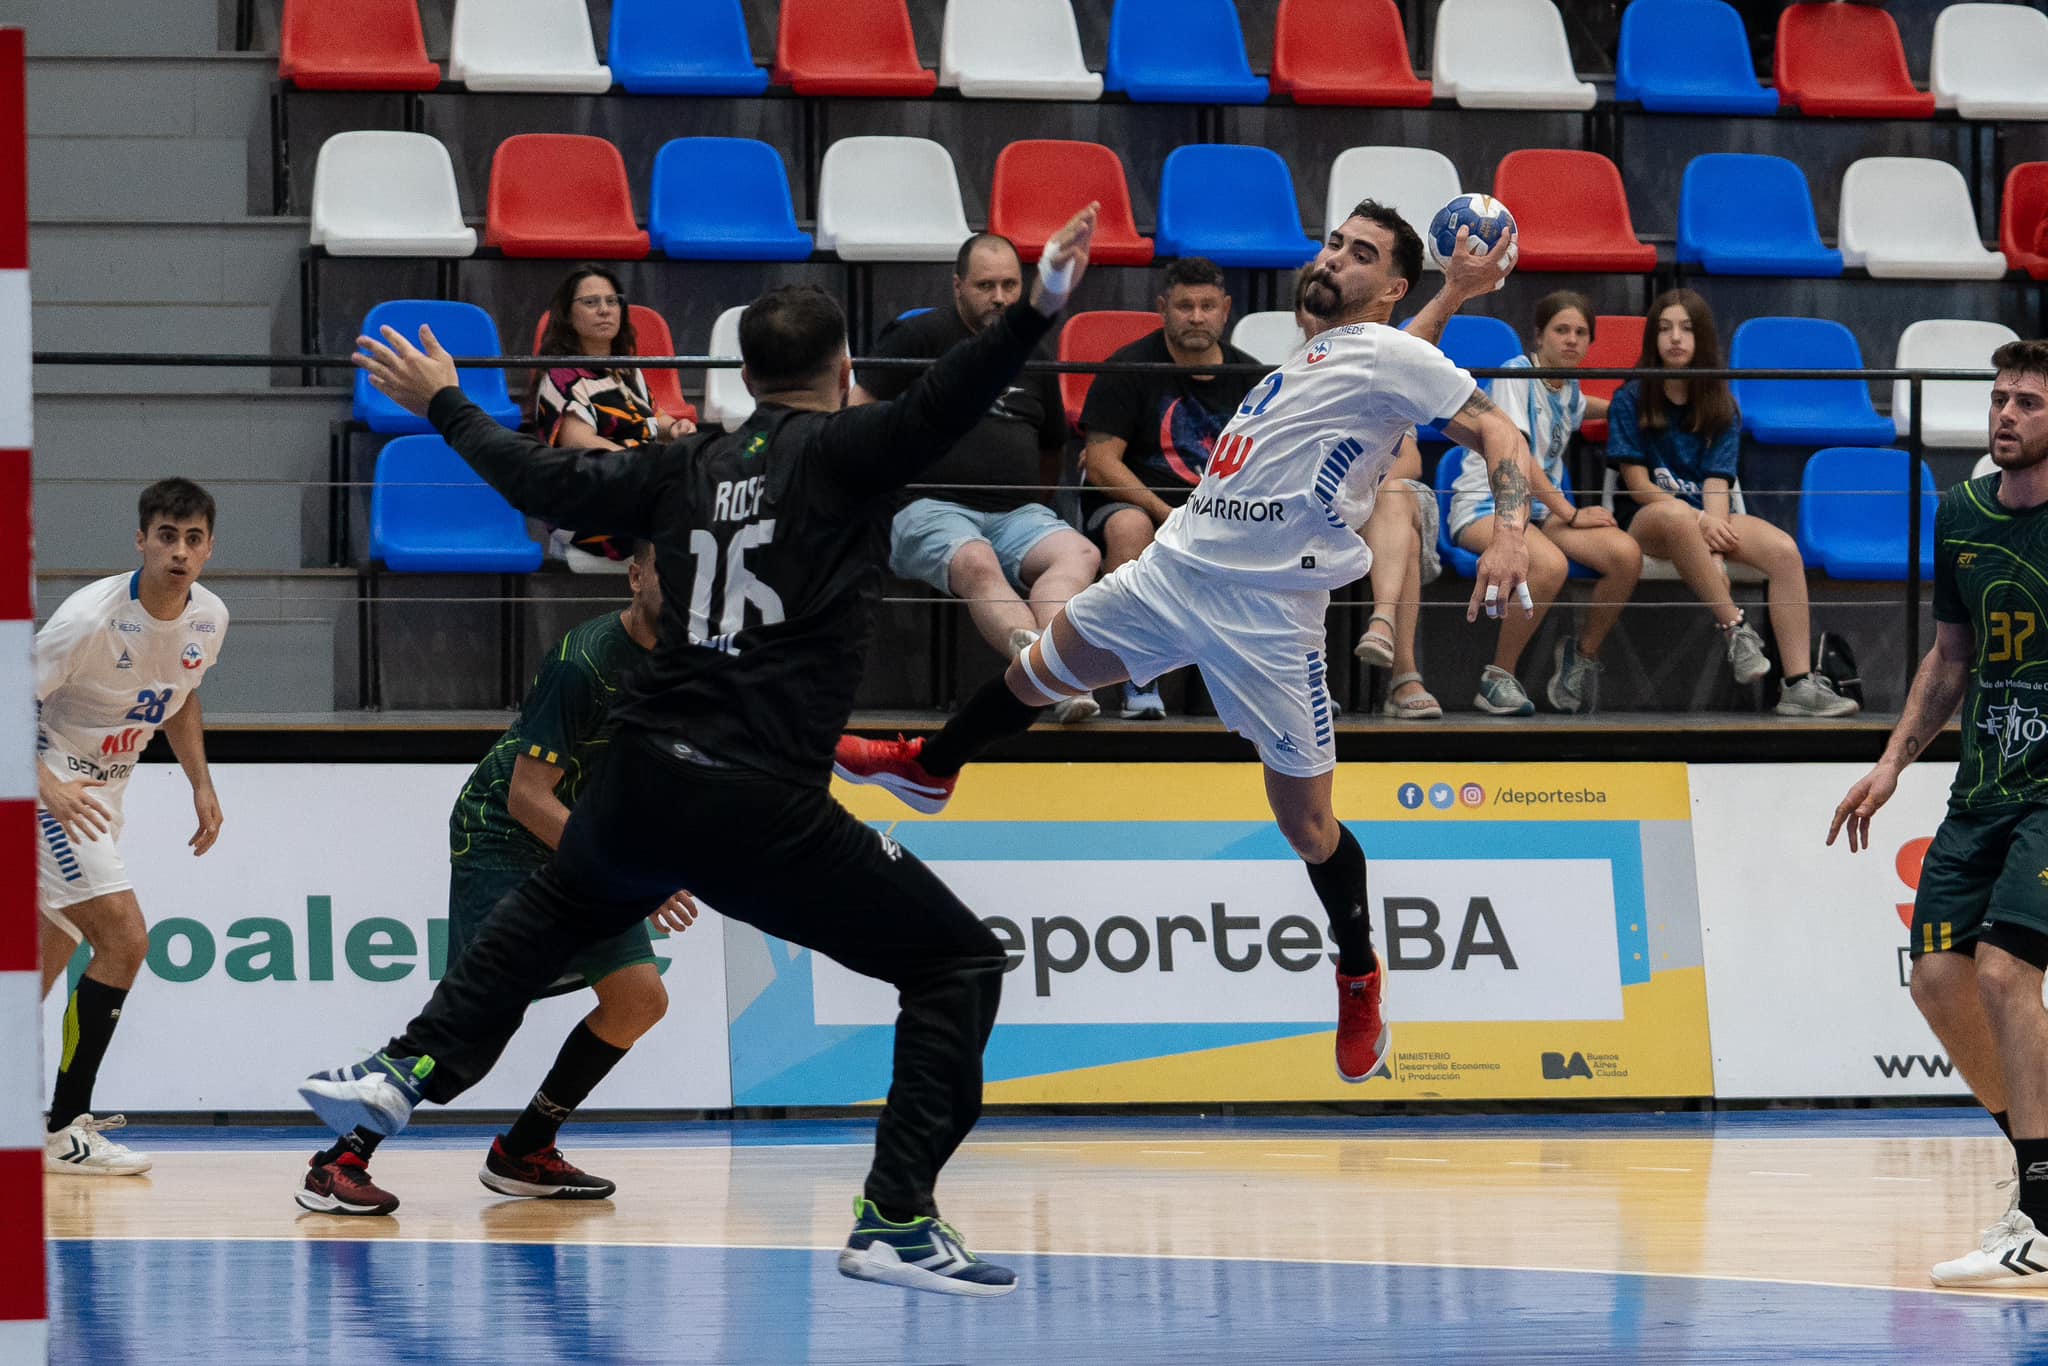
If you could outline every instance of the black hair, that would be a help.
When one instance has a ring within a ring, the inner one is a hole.
[[[172,477],[157,481],[143,490],[138,501],[138,528],[146,533],[157,520],[180,522],[202,517],[210,537],[214,530],[216,514],[215,500],[206,490],[191,480],[180,477]]]
[[[1991,355],[1992,366],[1998,371],[2031,376],[2048,382],[2048,340],[2017,340],[2002,345]]]
[[[738,324],[741,356],[758,389],[769,390],[800,387],[814,381],[844,353],[847,339],[845,317],[836,299],[815,285],[789,285],[767,291],[746,308]]]
[[[1165,268],[1161,291],[1162,297],[1168,295],[1177,287],[1213,287],[1225,290],[1225,279],[1223,271],[1215,262],[1199,256],[1177,258]]]

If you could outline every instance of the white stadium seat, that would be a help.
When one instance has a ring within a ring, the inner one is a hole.
[[[1998,279],[2006,273],[2007,263],[2002,253],[1986,249],[1978,233],[1974,205],[1961,172],[1951,163],[1923,158],[1877,157],[1856,160],[1845,171],[1841,185],[1838,244],[1847,265],[1863,267],[1874,278]]]
[[[1248,313],[1234,325],[1229,339],[1231,344],[1260,362],[1270,365],[1280,365],[1305,340],[1292,312],[1284,310]]]
[[[1325,234],[1340,224],[1358,202],[1368,197],[1395,209],[1420,236],[1425,236],[1434,214],[1462,193],[1458,172],[1447,156],[1430,148],[1393,146],[1365,146],[1346,149],[1332,161],[1326,199]],[[1425,268],[1435,270],[1442,269],[1425,253]]]
[[[940,143],[913,137],[867,136],[842,139],[827,148],[820,170],[816,232],[817,245],[848,261],[954,261],[960,244],[969,234],[953,159]]]
[[[597,62],[588,9],[583,0],[455,0],[447,75],[474,91],[562,93],[601,93],[610,89],[613,80],[609,68]]]
[[[939,85],[957,89],[967,98],[1094,100],[1102,95],[1103,78],[1086,68],[1075,18],[1068,0],[948,0],[942,26]]]
[[[734,431],[751,416],[756,406],[754,397],[747,391],[738,368],[708,369],[702,411],[705,422],[717,422],[728,431]],[[706,355],[714,357],[740,358],[739,322],[745,306],[734,306],[723,311],[714,322]]]
[[[1916,321],[1902,331],[1896,348],[1895,369],[1987,369],[1994,349],[2018,338],[2014,331],[1996,322],[1940,319]],[[1968,448],[1981,446],[1987,440],[1991,381],[1927,381],[1923,386],[1922,444],[1938,448]],[[1891,415],[1901,438],[1907,434],[1911,411],[1909,382],[1895,380]]]
[[[1998,467],[1994,457],[1991,453],[1987,452],[1974,465],[1970,475],[1971,479],[1980,478],[1997,471]]]
[[[467,257],[477,250],[477,233],[464,222],[450,155],[438,140],[421,132],[355,131],[333,135],[321,147],[316,162],[312,193],[310,243],[336,256],[410,256]]]
[[[2048,119],[2048,16],[2024,4],[1963,3],[1947,6],[1936,18],[1929,79],[1938,108],[1953,109],[1966,119]]]
[[[1463,108],[1585,110],[1597,102],[1596,86],[1577,79],[1562,18],[1552,0],[1445,0],[1437,14],[1431,76],[1437,97],[1453,98]]]

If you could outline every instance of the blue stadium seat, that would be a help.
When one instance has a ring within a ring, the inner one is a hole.
[[[1647,110],[1678,113],[1772,115],[1779,109],[1778,91],[1759,86],[1741,16],[1723,0],[1635,0],[1623,9],[1616,72],[1615,97],[1618,102],[1637,102]]]
[[[379,452],[371,498],[370,555],[394,572],[441,573],[524,573],[539,568],[544,548],[527,535],[525,518],[487,485],[438,435],[395,438]]]
[[[1798,166],[1782,157],[1744,154],[1707,154],[1692,159],[1683,175],[1675,258],[1682,265],[1698,265],[1713,274],[1832,278],[1844,273],[1843,254],[1824,245],[1819,232],[1807,180]]]
[[[444,348],[455,357],[496,357],[503,354],[493,321],[482,309],[469,303],[428,300],[397,300],[373,306],[363,323],[363,334],[381,339],[380,328],[389,324],[415,344],[421,324],[428,325]],[[369,382],[366,372],[356,371],[352,415],[375,432],[393,435],[422,434],[433,431],[426,419],[412,415],[377,391]],[[508,393],[506,371],[499,369],[464,369],[459,372],[462,391],[495,419],[512,428],[520,425],[520,410]]]
[[[1204,256],[1223,266],[1293,268],[1309,260],[1319,249],[1305,234],[1290,170],[1278,153],[1263,147],[1197,143],[1177,148],[1167,155],[1161,177],[1155,238],[1158,257]]]
[[[1909,510],[1902,495],[1909,453],[1893,449],[1830,447],[1815,452],[1804,467],[1796,538],[1805,559],[1836,579],[1896,582],[1906,579]],[[1924,461],[1918,463],[1921,494],[1920,555],[1923,579],[1934,574],[1934,528],[1938,499],[1931,470]]]
[[[1439,344],[1444,355],[1463,368],[1493,368],[1501,366],[1524,352],[1520,339],[1511,325],[1497,318],[1475,315],[1456,315],[1449,320]],[[1434,423],[1418,427],[1418,439],[1427,442],[1441,442],[1450,440]],[[1490,392],[1491,380],[1478,380],[1481,389]],[[1403,331],[1413,321],[1412,317],[1401,324]]]
[[[1897,439],[1893,422],[1875,412],[1867,384],[1858,380],[1802,381],[1741,379],[1732,384],[1745,432],[1758,441],[1777,444],[1823,446],[1847,444],[1874,446]],[[1768,317],[1750,319],[1737,327],[1730,348],[1730,368],[1765,369],[1860,369],[1865,365],[1857,343],[1847,327],[1827,319]]]
[[[1106,90],[1123,92],[1131,101],[1206,104],[1260,104],[1269,97],[1268,81],[1252,74],[1237,10],[1232,0],[1115,0],[1103,83]]]
[[[607,63],[616,82],[634,94],[759,95],[769,82],[769,70],[755,65],[748,39],[745,17],[740,0],[612,0]]]
[[[1439,502],[1439,555],[1444,566],[1457,576],[1468,579],[1475,577],[1479,555],[1461,547],[1451,539],[1450,516],[1452,491],[1467,454],[1467,447],[1453,446],[1446,452],[1437,465],[1434,483]],[[1568,579],[1593,579],[1599,577],[1590,569],[1574,561],[1569,564]],[[1570,498],[1575,491],[1567,468],[1559,483],[1560,491]]]
[[[755,261],[802,261],[813,255],[814,238],[798,229],[786,170],[780,154],[767,143],[745,138],[695,137],[670,140],[655,156],[649,202],[649,232],[653,245],[670,258]]]

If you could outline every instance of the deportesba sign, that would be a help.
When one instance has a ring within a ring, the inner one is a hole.
[[[1190,860],[1150,862],[947,862],[933,867],[1001,939],[1010,959],[1000,1018],[1003,1024],[1044,1024],[1321,1022],[1331,1018],[1333,945],[1327,940],[1325,915],[1299,862]],[[1389,971],[1388,1007],[1406,1021],[1615,1020],[1623,1016],[1611,864],[1583,858],[1479,861],[1373,861],[1369,878],[1375,943]],[[815,1024],[828,1026],[888,1024],[898,1012],[894,990],[820,959],[814,970]]]

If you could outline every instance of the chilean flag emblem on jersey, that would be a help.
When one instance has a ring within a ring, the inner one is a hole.
[[[198,669],[204,664],[204,658],[203,651],[197,642],[191,642],[186,645],[181,655],[181,661],[182,667],[188,670]]]
[[[1327,358],[1330,351],[1330,343],[1327,339],[1316,341],[1309,349],[1306,356],[1306,364],[1313,365]]]

